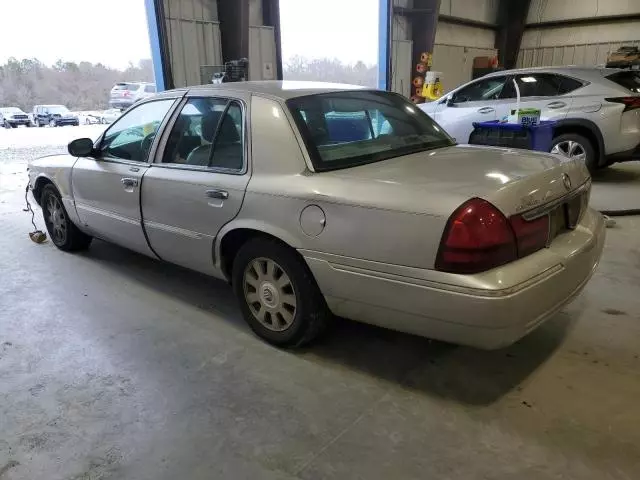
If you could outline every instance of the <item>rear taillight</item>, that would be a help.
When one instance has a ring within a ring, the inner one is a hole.
[[[516,238],[519,258],[526,256],[545,247],[549,237],[549,231],[550,227],[549,216],[545,215],[532,220],[526,220],[520,215],[510,217],[510,222]]]
[[[505,264],[544,248],[549,236],[549,217],[546,215],[530,221],[526,220],[519,214],[508,219],[494,205],[484,200],[475,198],[466,202],[453,213],[448,222],[442,238],[435,265],[436,270],[454,273],[476,273],[488,270]]]
[[[624,111],[634,110],[635,109],[640,108],[640,96],[636,97],[625,97],[605,98],[606,101],[614,103],[619,103],[625,105]]]
[[[511,262],[517,258],[517,250],[514,232],[503,214],[494,206],[485,200],[474,198],[465,203],[453,213],[448,222],[443,235],[435,266],[437,270],[455,273],[475,273],[487,270]]]
[[[125,97],[129,97],[130,95],[130,91],[126,90],[123,92],[123,96]]]

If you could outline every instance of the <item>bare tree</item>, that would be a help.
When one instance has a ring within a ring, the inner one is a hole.
[[[124,71],[106,67],[99,63],[82,62],[78,63],[59,60],[52,66],[48,66],[36,59],[28,59],[18,60],[11,57],[5,64],[0,66],[0,106],[17,106],[28,112],[35,104],[63,104],[74,110],[86,110],[107,108],[109,92],[115,83],[122,81],[153,81],[153,70],[151,60],[147,59],[142,60],[136,65],[130,64]]]

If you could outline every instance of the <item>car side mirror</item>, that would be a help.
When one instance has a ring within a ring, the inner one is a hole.
[[[451,107],[455,105],[454,104],[453,97],[451,96],[447,98],[445,103],[447,107]]]
[[[89,157],[94,152],[93,145],[93,141],[88,138],[82,138],[71,141],[68,145],[68,150],[69,154],[75,157]]]

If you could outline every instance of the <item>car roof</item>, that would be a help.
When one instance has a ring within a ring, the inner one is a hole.
[[[596,75],[600,77],[613,73],[621,71],[621,69],[609,68],[594,66],[584,66],[572,65],[570,66],[547,66],[523,68],[517,69],[496,71],[486,75],[488,77],[510,74],[516,74],[538,72],[545,72],[563,74],[575,77],[584,77],[588,78]]]
[[[211,84],[194,87],[190,87],[190,90],[233,91],[261,94],[279,98],[283,100],[310,95],[343,91],[367,88],[362,86],[343,84],[319,82],[303,81],[288,81],[261,81],[233,82],[217,84]]]

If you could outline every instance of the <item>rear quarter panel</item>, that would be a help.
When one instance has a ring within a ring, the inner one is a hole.
[[[348,186],[336,179],[328,179],[309,170],[310,162],[284,105],[277,100],[254,96],[251,103],[252,175],[239,216],[224,227],[219,238],[234,228],[252,228],[270,233],[296,248],[391,264],[428,268],[433,266],[447,217],[421,213],[406,213],[357,203],[350,198]],[[326,220],[324,230],[317,236],[307,235],[302,229],[300,221],[302,211],[309,205],[317,205],[323,210]]]

